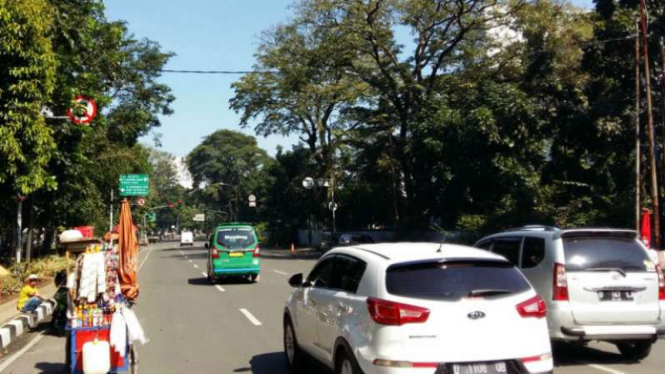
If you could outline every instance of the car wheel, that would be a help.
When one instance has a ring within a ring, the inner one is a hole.
[[[260,275],[256,274],[257,275],[250,275],[249,277],[249,281],[252,283],[258,283],[260,280]]]
[[[651,351],[653,343],[650,341],[638,341],[636,342],[617,343],[617,346],[622,356],[627,359],[639,361],[644,359],[648,357]]]
[[[209,280],[211,284],[215,284],[217,280],[214,274],[211,270],[210,266],[208,266],[208,280]]]
[[[303,353],[299,347],[295,332],[290,317],[286,316],[284,323],[284,350],[288,366],[292,373],[303,373]]]
[[[335,362],[335,374],[363,374],[354,356],[348,348],[339,347],[340,351],[337,355]]]

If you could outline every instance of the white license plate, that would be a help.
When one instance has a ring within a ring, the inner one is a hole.
[[[494,362],[492,363],[479,363],[457,364],[452,365],[453,374],[504,374],[508,373],[508,368],[506,362]]]

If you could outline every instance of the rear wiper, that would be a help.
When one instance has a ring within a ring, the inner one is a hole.
[[[512,293],[511,291],[500,289],[476,289],[478,290],[473,290],[468,293],[467,297],[472,297],[491,296],[508,294]]]
[[[626,276],[626,272],[624,269],[612,267],[597,267],[595,268],[589,268],[584,270],[584,271],[597,272],[606,272],[615,271],[621,274],[625,277]]]

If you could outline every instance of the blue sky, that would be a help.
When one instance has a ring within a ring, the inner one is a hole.
[[[205,70],[250,70],[254,62],[254,54],[261,32],[290,18],[293,14],[289,6],[294,0],[105,0],[109,20],[127,20],[130,31],[140,38],[148,38],[160,43],[164,50],[176,53],[169,63],[166,69]],[[226,75],[166,74],[161,80],[171,87],[176,98],[173,106],[175,114],[162,118],[162,127],[156,131],[162,134],[162,149],[181,157],[186,155],[207,135],[221,128],[239,130],[239,115],[228,108],[228,101],[234,95],[230,85],[240,76]],[[275,154],[278,144],[288,149],[298,140],[294,137],[271,136],[267,138],[258,137],[259,145],[271,154]],[[590,6],[592,0],[573,0],[577,5]],[[253,129],[245,129],[245,133],[253,135]],[[151,137],[147,137],[144,142],[151,143]]]

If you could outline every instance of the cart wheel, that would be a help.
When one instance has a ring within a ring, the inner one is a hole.
[[[138,374],[138,356],[135,348],[132,344],[129,354],[130,373],[133,374]]]

